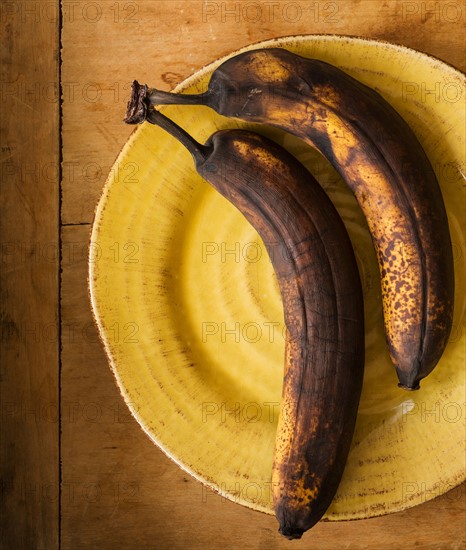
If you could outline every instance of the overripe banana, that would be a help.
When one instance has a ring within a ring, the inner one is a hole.
[[[226,116],[277,126],[302,138],[322,153],[337,170],[352,190],[367,220],[379,263],[385,330],[389,351],[402,387],[417,390],[420,380],[430,373],[438,362],[448,341],[453,317],[454,277],[452,251],[447,217],[441,192],[433,169],[415,135],[400,115],[377,93],[334,66],[318,60],[304,58],[281,48],[249,50],[228,59],[213,72],[206,93],[193,95],[168,93],[148,88],[145,100],[147,104],[204,104]]]
[[[282,400],[276,440],[272,481],[274,506],[281,533],[288,538],[298,538],[322,517],[334,496],[341,478],[353,434],[363,379],[364,349],[364,321],[362,290],[352,246],[344,225],[329,198],[307,170],[289,153],[273,142],[257,134],[241,130],[226,130],[215,132],[203,146],[164,115],[140,104],[126,122],[141,122],[145,119],[162,127],[186,146],[193,156],[198,172],[216,189],[238,208],[261,236],[269,252],[281,292],[286,327],[285,366]],[[283,253],[277,255],[275,245],[280,245]],[[139,91],[135,90],[136,104]]]

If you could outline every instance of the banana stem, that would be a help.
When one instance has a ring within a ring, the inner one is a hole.
[[[140,85],[135,79],[132,84],[131,95],[130,99],[127,105],[126,115],[123,121],[128,124],[137,124],[141,123],[146,119],[147,111],[147,106],[146,97],[148,88],[147,85]]]
[[[208,101],[209,93],[207,92],[195,94],[182,94],[158,90],[154,88],[148,88],[146,97],[149,105],[179,104],[188,105],[208,105]]]
[[[153,103],[149,101],[148,94],[154,90],[149,88],[144,84],[142,85],[135,79],[131,88],[131,96],[126,109],[126,115],[123,121],[127,124],[140,124],[146,120],[151,123],[162,128],[181,143],[190,152],[197,164],[205,162],[210,152],[210,148],[203,145],[197,141],[177,124],[160,112],[152,108]],[[154,91],[172,97],[171,93]],[[185,97],[182,95],[174,95],[175,99],[178,97]],[[177,103],[177,101],[172,101],[171,103]],[[165,104],[170,103],[166,101]]]
[[[152,104],[148,102],[148,92],[150,91],[147,85],[141,85],[135,80],[132,85],[131,96],[127,106],[127,111],[124,121],[128,124],[139,124],[147,120],[151,124],[159,126],[184,145],[194,158],[196,164],[204,162],[207,158],[210,152],[210,148],[199,143],[188,133],[173,121],[158,111],[151,107]]]
[[[146,120],[150,123],[159,126],[180,142],[192,155],[197,165],[206,161],[210,153],[211,149],[208,147],[199,143],[187,132],[172,120],[167,117],[160,112],[154,109],[151,109],[146,112]]]
[[[127,106],[127,110],[124,122],[131,124],[137,124],[143,122],[146,118],[146,113],[151,106],[174,104],[203,105],[201,104],[209,105],[210,92],[199,93],[201,94],[181,94],[162,91],[154,88],[150,88],[146,85],[142,85],[135,79],[132,84],[131,96]]]

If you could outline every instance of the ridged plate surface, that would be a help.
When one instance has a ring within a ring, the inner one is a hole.
[[[284,350],[282,305],[274,273],[263,243],[241,214],[196,174],[190,155],[166,133],[146,123],[135,130],[121,152],[109,176],[97,208],[91,236],[89,278],[92,305],[101,337],[124,400],[148,436],[185,470],[226,497],[246,506],[272,514],[271,469],[282,382]],[[420,504],[457,486],[465,478],[465,192],[465,76],[434,58],[402,47],[363,39],[332,36],[301,36],[260,43],[260,47],[281,46],[302,55],[329,61],[380,92],[405,118],[419,138],[438,175],[447,208],[455,255],[456,299],[453,331],[442,361],[416,392],[399,390],[384,341],[378,269],[365,221],[350,191],[325,160],[299,140],[281,132],[220,117],[204,106],[166,107],[162,110],[202,142],[219,128],[248,127],[276,139],[302,161],[325,188],[344,219],[355,247],[364,288],[367,356],[363,391],[352,448],[339,490],[325,517],[330,520],[366,518],[396,511]],[[219,60],[180,84],[177,91],[202,91]]]

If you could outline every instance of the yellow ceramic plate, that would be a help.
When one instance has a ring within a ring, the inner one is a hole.
[[[149,437],[186,471],[227,498],[257,510],[272,513],[271,469],[282,382],[284,347],[282,306],[273,270],[261,240],[243,216],[196,174],[190,154],[159,128],[146,124],[136,129],[118,157],[105,186],[92,229],[89,275],[92,305],[109,360],[126,403]],[[324,159],[300,141],[281,132],[220,117],[204,106],[167,107],[162,110],[202,142],[218,128],[249,127],[272,137],[299,158],[325,187],[344,219],[355,247],[364,284],[367,352],[366,373],[354,439],[341,485],[326,517],[331,520],[365,518],[401,510],[426,501],[458,485],[465,476],[465,191],[465,75],[427,55],[391,44],[337,36],[301,36],[260,43],[261,47],[280,46],[303,55],[329,61],[380,92],[405,118],[420,139],[438,175],[447,206],[454,250],[457,287],[453,334],[437,369],[423,382],[420,392],[400,391],[384,342],[378,271],[370,239],[362,214],[350,192]],[[181,84],[176,91],[203,91],[218,60]]]

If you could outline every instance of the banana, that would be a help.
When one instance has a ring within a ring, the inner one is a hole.
[[[399,386],[410,390],[419,388],[419,381],[430,373],[438,362],[446,346],[452,325],[454,293],[453,257],[447,217],[441,191],[430,162],[413,132],[399,114],[377,93],[334,66],[318,60],[304,58],[284,49],[271,48],[247,51],[229,58],[213,72],[206,92],[201,94],[174,94],[147,88],[145,100],[146,105],[167,104],[200,104],[209,106],[222,115],[276,126],[300,137],[323,154],[337,170],[352,190],[366,218],[379,263],[385,332],[389,351],[399,379]]]
[[[320,520],[333,498],[341,478],[353,434],[362,385],[364,362],[364,317],[362,291],[356,262],[349,237],[342,221],[328,197],[304,166],[277,144],[255,133],[239,130],[216,131],[203,146],[164,115],[138,102],[146,91],[135,86],[133,97],[133,108],[125,120],[129,123],[148,121],[165,129],[191,152],[198,172],[218,191],[239,209],[260,235],[269,253],[281,292],[286,327],[285,364],[281,409],[277,431],[272,478],[273,503],[281,534],[289,538],[298,538]],[[283,252],[276,254],[278,244]]]

